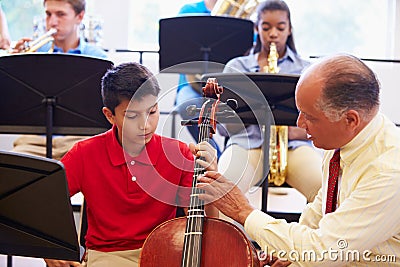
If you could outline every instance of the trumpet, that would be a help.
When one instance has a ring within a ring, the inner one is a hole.
[[[287,165],[288,143],[288,126],[284,125],[271,125],[270,138],[270,149],[269,153],[270,171],[268,177],[268,182],[280,186],[285,182],[287,174]],[[268,57],[268,65],[264,69],[265,72],[270,73],[279,73],[278,63],[279,55],[275,43],[270,43],[270,51]]]
[[[56,32],[57,34],[57,29],[53,28],[52,28],[43,35],[32,41],[28,43],[24,43],[26,44],[22,52],[27,53],[31,52],[35,52],[41,47],[51,42],[53,44],[52,45],[48,52],[50,53],[53,51],[54,47],[54,38],[53,36]]]

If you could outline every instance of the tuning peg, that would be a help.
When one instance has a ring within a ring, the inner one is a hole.
[[[198,122],[200,121],[196,120],[182,120],[181,123],[182,126],[185,126],[198,125]]]
[[[230,118],[235,116],[236,115],[235,111],[231,110],[225,110],[217,112],[217,114],[215,114],[219,117],[224,118]]]
[[[190,105],[187,107],[186,108],[187,115],[192,116],[193,116],[198,113],[201,109],[197,108],[197,106],[195,105]]]
[[[226,109],[235,110],[238,108],[238,104],[236,100],[234,99],[227,99],[227,101],[225,102],[220,102],[219,105],[221,109],[226,110]]]

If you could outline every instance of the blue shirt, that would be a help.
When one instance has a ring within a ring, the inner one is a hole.
[[[250,125],[238,133],[230,136],[226,146],[236,144],[246,149],[252,149],[261,147],[263,140],[261,130],[258,125]],[[310,65],[310,62],[304,60],[287,46],[286,49],[286,54],[278,60],[278,66],[280,69],[280,73],[289,74],[300,74],[303,70],[305,68]],[[252,54],[231,59],[226,65],[223,72],[227,73],[242,72],[259,72],[260,68],[257,59],[258,54]],[[309,141],[297,140],[290,140],[288,144],[290,148],[295,148],[302,145],[309,145]],[[228,136],[227,131],[220,131],[220,135]]]
[[[211,11],[207,9],[207,8],[204,1],[200,1],[200,2],[185,4],[180,10],[178,14],[179,15],[185,15],[200,14],[202,15],[211,13]]]
[[[185,4],[180,10],[178,14],[178,16],[203,15],[210,15],[212,10],[208,10],[206,6],[204,1],[200,1],[200,2]],[[188,82],[186,78],[186,75],[182,74],[179,77],[177,92],[179,92],[183,87],[187,86]],[[198,93],[198,96],[201,97],[201,93]],[[193,90],[190,86],[189,89]]]
[[[81,37],[80,40],[79,44],[76,48],[68,50],[66,53],[71,54],[78,54],[96,57],[101,58],[107,58],[107,55],[105,51],[101,48],[97,46],[90,44],[85,41],[83,37]],[[37,52],[48,52],[51,47],[51,43],[48,43],[37,50]],[[54,53],[64,53],[62,49],[56,46],[54,46],[53,54]]]
[[[278,65],[281,73],[288,74],[300,74],[306,67],[310,65],[310,62],[303,60],[299,55],[295,53],[287,46],[286,53],[283,57],[278,60]],[[243,56],[231,59],[226,65],[223,72],[260,72],[260,67],[258,64],[257,58],[258,54],[251,54],[247,56]]]

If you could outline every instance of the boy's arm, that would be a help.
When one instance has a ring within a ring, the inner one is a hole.
[[[67,181],[70,197],[81,191],[80,188],[80,178],[84,176],[83,174],[84,156],[83,156],[79,144],[75,144],[63,157],[61,160],[64,166],[66,174]]]
[[[77,177],[76,173],[79,173],[83,161],[81,157],[80,158],[80,153],[77,152],[78,148],[78,143],[65,154],[61,160],[64,166],[66,173],[67,182],[69,191],[71,197],[76,194],[79,190],[78,183],[75,178]],[[65,260],[51,259],[43,259],[48,267],[58,267],[83,266],[79,262],[69,261]]]

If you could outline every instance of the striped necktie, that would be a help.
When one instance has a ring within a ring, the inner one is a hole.
[[[337,203],[338,183],[339,174],[340,168],[340,149],[336,149],[335,152],[330,161],[329,168],[329,173],[328,186],[326,204],[326,209],[325,213],[327,214],[332,212],[335,211]]]

